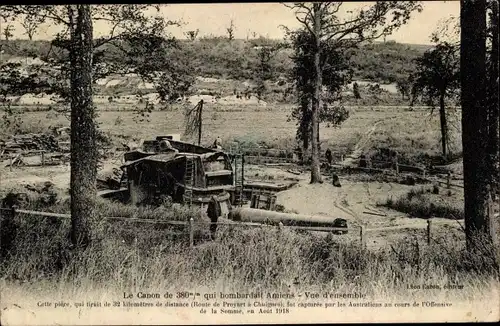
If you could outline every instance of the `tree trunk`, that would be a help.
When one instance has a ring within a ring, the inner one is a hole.
[[[199,122],[198,131],[198,146],[201,146],[202,127],[202,115],[203,105],[204,103],[202,99],[199,103],[198,118],[198,124]]]
[[[304,96],[303,97],[301,101],[302,116],[301,127],[300,125],[301,131],[301,133],[303,152],[304,157],[309,147],[309,141],[311,136],[310,133],[310,127],[311,119],[309,107],[310,103],[310,100]]]
[[[69,8],[71,18],[74,28],[71,32],[71,43],[70,58],[72,67],[70,80],[71,88],[71,177],[70,184],[72,227],[71,237],[73,244],[77,247],[83,247],[89,243],[90,239],[89,221],[93,217],[95,208],[97,159],[96,136],[96,130],[94,120],[94,109],[92,97],[92,52],[93,30],[90,5],[76,5],[76,17],[71,17],[75,13],[75,9]]]
[[[318,156],[321,157],[321,146],[319,132],[320,127],[320,123],[318,121],[317,126],[317,131],[316,136],[317,140],[318,152]]]
[[[489,161],[489,167],[493,191],[498,191],[500,180],[499,181],[500,169],[500,153],[499,116],[500,116],[498,99],[499,87],[498,79],[499,75],[499,60],[498,53],[499,39],[498,22],[499,18],[498,1],[492,1],[491,29],[493,35],[492,40],[492,47],[490,61],[489,91],[488,98],[489,102],[488,109],[488,152],[490,157]]]
[[[439,100],[440,106],[439,111],[440,115],[441,137],[442,152],[443,158],[446,162],[447,154],[447,146],[448,140],[447,138],[448,134],[446,116],[445,105],[444,101],[445,91],[441,91]]]
[[[322,73],[320,64],[321,46],[320,34],[321,30],[321,22],[320,3],[313,3],[314,19],[314,33],[315,43],[314,55],[315,77],[314,83],[315,83],[313,100],[312,103],[312,134],[311,150],[312,154],[311,175],[311,183],[321,183],[322,181],[320,170],[319,154],[318,147],[318,140],[319,130],[318,126],[319,118],[319,110],[321,106]]]
[[[488,195],[488,177],[486,148],[487,138],[487,114],[484,100],[486,95],[485,88],[486,71],[485,67],[486,53],[485,39],[486,19],[486,0],[463,0],[461,4],[461,43],[460,54],[461,77],[462,133],[464,180],[464,208],[467,248],[470,252],[478,253],[475,239],[485,242],[491,242],[492,238],[489,232],[489,218],[487,213]]]

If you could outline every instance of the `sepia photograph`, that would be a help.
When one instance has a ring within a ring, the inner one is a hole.
[[[111,4],[0,5],[0,325],[149,325],[428,322],[500,322],[500,153],[499,66],[499,0],[459,0],[455,1],[374,1]]]

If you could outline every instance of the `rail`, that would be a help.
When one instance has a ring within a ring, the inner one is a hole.
[[[5,150],[0,153],[0,159],[6,157],[9,161],[8,165],[11,171],[14,166],[18,165],[22,162],[23,158],[36,156],[40,156],[41,159],[40,164],[22,165],[25,166],[41,166],[54,165],[53,161],[48,163],[47,158],[61,157],[68,154],[67,152],[52,152],[45,150],[28,150],[6,153],[5,154]]]
[[[364,170],[365,171],[384,172],[390,170],[395,170],[397,175],[404,171],[418,173],[427,181],[432,182],[436,182],[447,185],[447,188],[452,187],[463,188],[463,185],[453,184],[449,182],[451,177],[448,172],[447,180],[444,181],[428,178],[430,172],[437,169],[434,167],[428,167],[398,163],[397,158],[390,160],[363,159],[333,152],[334,165],[341,163],[341,167],[349,168],[349,166],[342,165],[346,158],[350,158],[353,163],[358,163],[355,168]],[[296,151],[286,148],[273,148],[251,147],[244,147],[230,146],[229,153],[248,153],[244,155],[248,164],[256,163],[256,164],[277,162],[276,165],[282,165],[280,164],[290,165],[298,161]],[[359,163],[364,160],[372,164],[380,164],[390,166],[392,168],[376,167],[359,167]],[[320,157],[320,163],[327,163],[327,161],[324,157]],[[275,155],[269,155],[269,153],[273,154]]]

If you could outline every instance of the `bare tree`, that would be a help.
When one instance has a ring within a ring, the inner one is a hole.
[[[15,30],[14,26],[10,24],[7,24],[3,31],[3,34],[6,41],[9,41],[10,38],[14,36],[12,32]]]
[[[233,40],[234,38],[234,34],[235,28],[233,20],[231,18],[230,25],[230,26],[226,28],[227,34],[228,34],[228,38],[229,40]]]
[[[199,32],[199,29],[195,29],[197,30],[192,30],[185,33],[186,36],[192,41],[196,40],[197,37]]]
[[[204,100],[200,100],[194,107],[186,110],[185,113],[185,135],[188,136],[194,135],[196,132],[198,137],[198,146],[202,145],[201,144],[202,132],[202,117]]]
[[[21,21],[21,26],[25,29],[25,33],[22,33],[27,35],[30,41],[34,38],[33,37],[36,33],[39,27],[39,26],[42,22],[37,16],[29,15],[25,15]]]
[[[322,74],[320,60],[324,42],[332,42],[333,47],[345,49],[353,47],[362,42],[373,40],[385,35],[389,35],[400,26],[409,20],[411,12],[422,9],[418,2],[406,2],[402,1],[386,2],[379,1],[370,7],[361,9],[346,19],[341,19],[338,15],[343,2],[325,2],[284,4],[294,11],[296,18],[314,39],[314,56],[315,68],[313,72],[315,83],[315,89],[312,104],[311,114],[312,126],[312,154],[311,183],[317,183],[322,182],[320,171],[318,142],[319,134],[319,121],[318,116],[322,103]],[[392,16],[389,20],[386,16]]]

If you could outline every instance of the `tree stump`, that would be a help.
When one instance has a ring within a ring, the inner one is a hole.
[[[339,182],[339,178],[336,174],[332,174],[332,185],[336,187],[341,187],[340,180]]]

